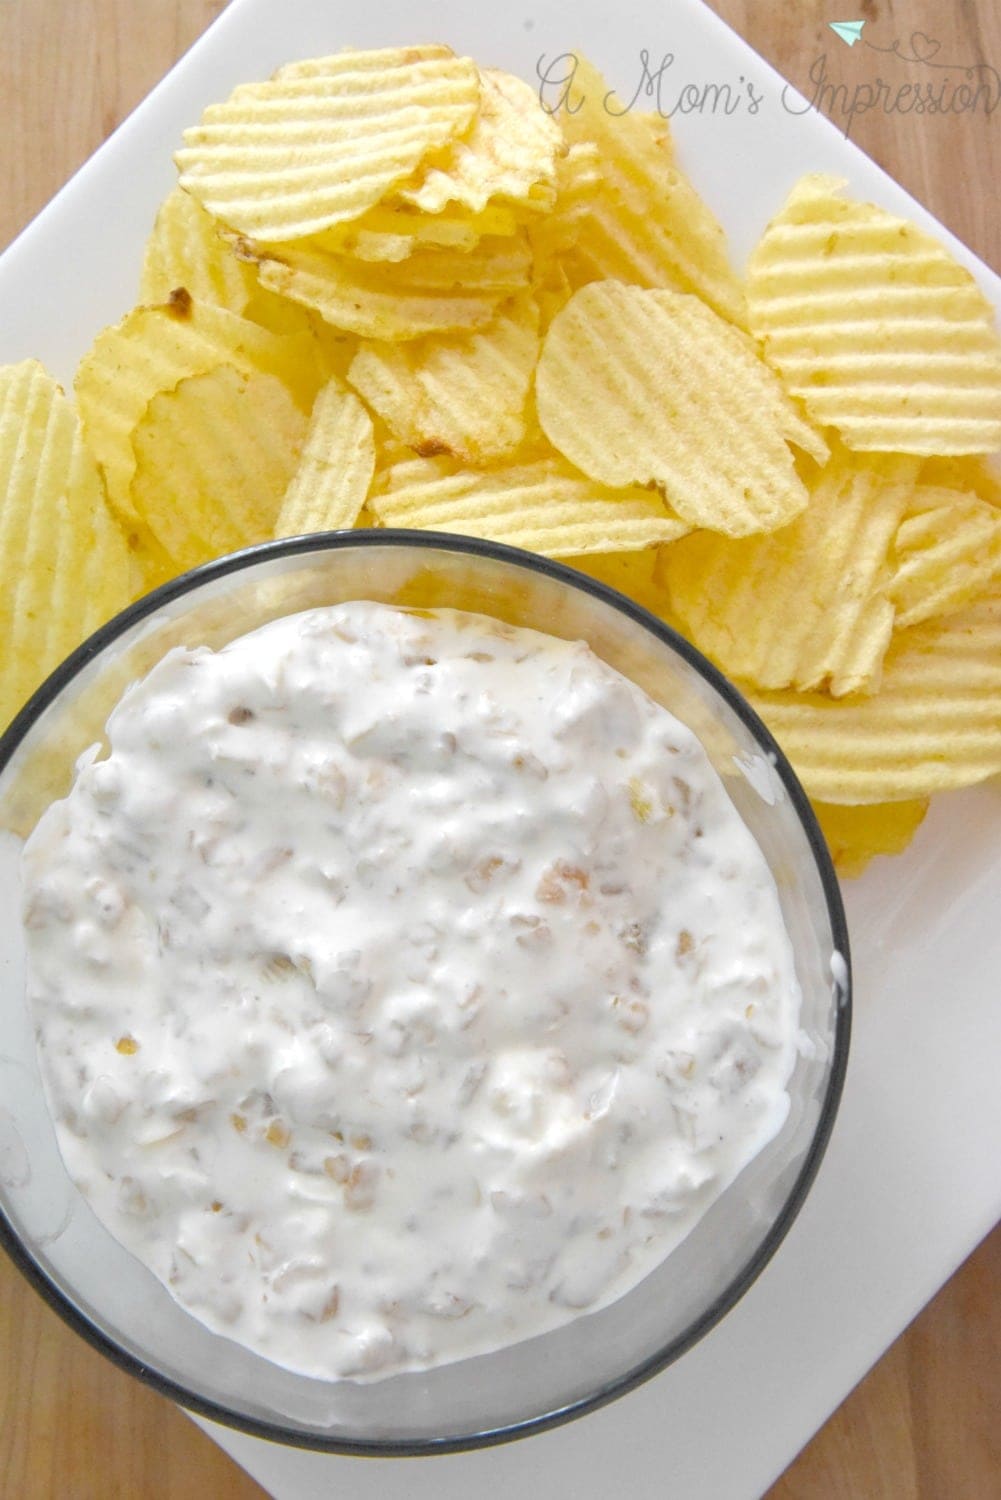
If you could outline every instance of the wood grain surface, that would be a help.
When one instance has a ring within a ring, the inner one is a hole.
[[[772,1489],[768,1500],[984,1500],[1001,1492],[1001,1450],[997,1412],[1001,1407],[1001,1236],[996,1230],[878,1364]],[[247,1500],[263,1492],[169,1403],[115,1368],[70,1332],[0,1255],[0,1497],[4,1500]],[[226,0],[0,0],[0,248],[8,243],[218,14]],[[855,0],[842,7],[810,0],[711,0],[713,8],[810,98],[815,90],[809,71],[822,51],[830,55],[832,77],[856,84],[880,76],[906,82],[919,68],[860,47],[842,51],[825,24],[845,12],[868,19],[868,34],[885,47],[918,33],[948,49],[949,58],[982,59],[1001,68],[1001,6],[994,0]],[[989,117],[981,110],[919,116],[880,106],[848,118],[845,95],[832,99],[833,115],[862,147],[996,269],[1001,269],[1001,108]],[[422,32],[419,7],[415,7],[414,36]]]

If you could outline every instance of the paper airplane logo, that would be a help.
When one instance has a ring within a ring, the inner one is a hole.
[[[828,23],[831,30],[850,47],[860,40],[862,31],[865,24],[864,20]]]

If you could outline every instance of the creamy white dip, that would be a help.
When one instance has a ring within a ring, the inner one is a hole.
[[[205,1324],[282,1365],[311,1375],[368,1379],[445,1363],[536,1335],[619,1298],[657,1265],[784,1121],[798,1028],[799,994],[775,888],[765,861],[692,733],[582,645],[447,610],[430,616],[357,602],[278,620],[220,650],[175,650],[125,696],[108,721],[109,755],[84,757],[70,796],[48,809],[23,852],[30,991],[48,1097],[68,1170],[105,1225]]]

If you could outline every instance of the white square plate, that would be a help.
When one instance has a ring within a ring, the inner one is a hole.
[[[846,891],[856,971],[857,1016],[847,1088],[830,1148],[804,1211],[763,1276],[716,1330],[671,1368],[632,1395],[572,1425],[501,1449],[434,1460],[352,1460],[291,1451],[203,1423],[226,1449],[280,1500],[432,1500],[517,1494],[535,1500],[556,1490],[579,1500],[604,1500],[627,1486],[633,1500],[660,1500],[666,1489],[689,1500],[746,1500],[762,1492],[996,1220],[1001,1204],[996,1144],[1001,1135],[1001,1094],[995,1080],[1001,1033],[995,978],[1001,970],[1001,789],[996,785],[938,799],[910,851],[893,861],[880,860]],[[581,48],[629,99],[640,81],[642,48],[655,68],[666,53],[675,58],[664,75],[664,107],[675,104],[686,84],[730,84],[734,98],[750,83],[762,101],[756,113],[695,113],[673,120],[681,160],[726,227],[739,262],[800,173],[827,169],[848,178],[852,190],[935,230],[972,269],[1001,314],[1001,282],[833,128],[783,85],[783,81],[697,0],[638,0],[625,11],[602,0],[494,5],[432,0],[420,11],[407,1],[235,0],[217,23],[0,260],[0,362],[36,355],[66,383],[93,336],[135,300],[141,248],[159,201],[174,179],[170,156],[183,128],[239,81],[265,76],[283,61],[353,46],[437,39],[534,80],[538,61]]]

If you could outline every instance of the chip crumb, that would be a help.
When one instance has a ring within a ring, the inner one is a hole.
[[[411,445],[414,453],[420,458],[431,458],[443,455],[447,455],[450,451],[449,445],[440,439],[430,438]]]
[[[190,319],[192,312],[193,300],[189,291],[183,285],[173,289],[168,298],[166,306],[171,315],[180,320]]]

